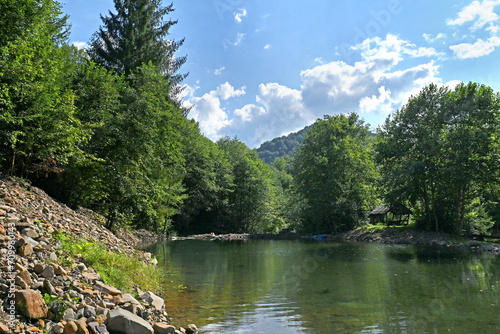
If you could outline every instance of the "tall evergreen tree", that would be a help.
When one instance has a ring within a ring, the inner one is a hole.
[[[109,16],[101,16],[103,24],[93,36],[88,52],[94,61],[120,74],[124,73],[127,76],[138,67],[151,62],[170,83],[170,97],[180,106],[179,94],[182,89],[179,84],[186,76],[186,74],[177,74],[178,69],[186,62],[186,57],[175,58],[174,54],[182,46],[184,39],[177,41],[167,39],[171,27],[178,22],[173,20],[163,21],[164,17],[174,11],[173,4],[162,8],[160,0],[114,0],[116,13],[109,11]]]

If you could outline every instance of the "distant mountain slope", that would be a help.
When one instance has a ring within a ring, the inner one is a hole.
[[[277,158],[285,156],[292,156],[297,152],[298,148],[302,143],[306,133],[312,126],[312,124],[297,132],[289,134],[289,135],[276,138],[270,141],[265,142],[256,150],[260,158],[264,160],[268,164],[273,163]]]

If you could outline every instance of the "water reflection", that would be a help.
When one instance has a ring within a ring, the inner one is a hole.
[[[190,240],[169,242],[157,245],[150,249],[169,273],[165,287],[168,313],[174,315],[173,324],[182,325],[193,322],[201,326],[204,333],[440,333],[449,331],[455,333],[491,333],[500,332],[498,316],[500,309],[499,297],[500,263],[498,259],[488,256],[475,256],[462,252],[451,252],[440,249],[424,249],[412,247],[371,244],[325,243],[297,241],[255,241],[215,242]]]

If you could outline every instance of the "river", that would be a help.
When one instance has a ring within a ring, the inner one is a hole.
[[[429,249],[407,246],[361,243],[329,243],[300,240],[292,241],[221,241],[179,240],[157,244],[148,250],[155,255],[166,274],[163,295],[169,315],[174,325],[182,326],[191,323],[197,324],[201,333],[398,333],[500,333],[500,259],[490,255],[476,255],[465,252],[450,252],[445,249]]]

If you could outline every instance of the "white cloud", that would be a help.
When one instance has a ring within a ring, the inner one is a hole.
[[[72,45],[76,47],[76,48],[82,50],[80,49],[85,49],[89,46],[87,42],[77,41],[73,42],[72,41]]]
[[[449,25],[462,25],[468,22],[472,21],[476,21],[471,29],[474,30],[481,28],[488,23],[497,21],[500,17],[494,12],[494,8],[500,4],[500,0],[483,0],[482,2],[478,1],[474,1],[470,4],[462,9],[459,13],[457,18],[453,20],[448,20],[447,23]]]
[[[239,10],[239,11],[235,13],[234,14],[234,18],[236,22],[240,23],[242,22],[242,18],[247,16],[247,10],[244,8],[240,9]]]
[[[264,114],[266,111],[263,107],[257,106],[253,104],[249,104],[244,106],[244,107],[240,109],[236,109],[234,112],[235,118],[232,123],[239,121],[244,122],[250,122],[256,116]]]
[[[272,47],[271,44],[267,44],[264,46],[264,50],[267,50],[271,48]]]
[[[424,33],[423,36],[426,41],[430,43],[433,43],[441,39],[445,39],[446,38],[446,34],[442,33],[438,33],[436,36],[432,36],[434,35]]]
[[[232,46],[238,46],[242,43],[245,38],[246,34],[244,33],[237,33],[234,41],[226,40],[223,43],[224,48],[227,49]]]
[[[194,105],[194,106],[190,113],[190,117],[196,120],[200,125],[200,130],[209,138],[216,140],[222,137],[221,132],[222,129],[231,123],[229,119],[228,114],[225,109],[221,105],[221,100],[227,100],[233,97],[237,97],[245,94],[245,87],[238,89],[236,89],[227,82],[200,97],[194,97],[193,94],[189,95],[189,93],[193,93],[197,89],[189,87],[186,97],[190,100],[187,103]]]
[[[386,113],[390,113],[392,110],[392,105],[395,101],[391,101],[391,91],[387,90],[385,86],[382,86],[378,88],[379,96],[373,95],[370,97],[367,96],[360,99],[359,105],[361,112],[367,112],[376,111],[381,108]]]
[[[263,83],[259,85],[255,102],[236,109],[231,113],[221,108],[220,103],[222,99],[243,95],[246,90],[245,86],[237,89],[226,83],[200,98],[194,109],[201,128],[209,138],[216,139],[226,134],[233,136],[236,135],[251,147],[256,147],[262,142],[300,129],[326,114],[331,115],[362,111],[365,118],[373,117],[377,119],[384,118],[386,114],[396,110],[411,96],[419,92],[423,86],[432,82],[442,83],[438,76],[439,66],[432,61],[417,61],[417,65],[404,68],[404,61],[409,58],[418,59],[424,57],[438,57],[437,52],[430,48],[420,48],[394,35],[389,35],[385,38],[371,38],[352,48],[361,55],[361,60],[352,64],[336,61],[321,64],[301,72],[301,85],[299,89],[293,89],[277,83]]]
[[[215,93],[216,95],[224,100],[226,100],[230,98],[235,97],[241,96],[246,94],[245,89],[247,88],[244,86],[239,89],[236,89],[227,82],[224,82],[226,83],[220,85],[216,90]]]
[[[494,8],[500,4],[500,0],[483,0],[482,2],[478,1],[474,1],[469,5],[463,8],[456,19],[446,21],[450,25],[462,25],[468,22],[474,22],[470,29],[476,33],[477,29],[482,29],[480,38],[466,35],[462,37],[466,41],[462,43],[453,45],[449,47],[458,59],[465,59],[476,58],[488,55],[494,52],[497,47],[500,46],[500,27],[496,24],[499,20],[500,16],[494,12]]]
[[[325,62],[323,58],[322,57],[318,57],[314,59],[314,61],[320,64],[324,64]]]
[[[228,115],[221,107],[219,97],[212,91],[209,93],[205,93],[202,97],[193,99],[194,105],[195,105],[189,115],[199,123],[201,132],[206,136],[212,139],[216,140],[221,137],[219,133],[221,129],[229,124]]]
[[[226,68],[223,66],[219,68],[214,70],[214,75],[218,76],[222,74],[222,73]]]
[[[486,40],[479,39],[474,43],[463,43],[456,45],[450,46],[450,48],[459,59],[477,58],[488,55],[495,51],[496,47],[500,46],[500,37],[494,36]]]
[[[235,42],[232,44],[235,46],[237,46],[241,44],[241,43],[244,39],[246,34],[244,33],[237,33],[237,36]]]

